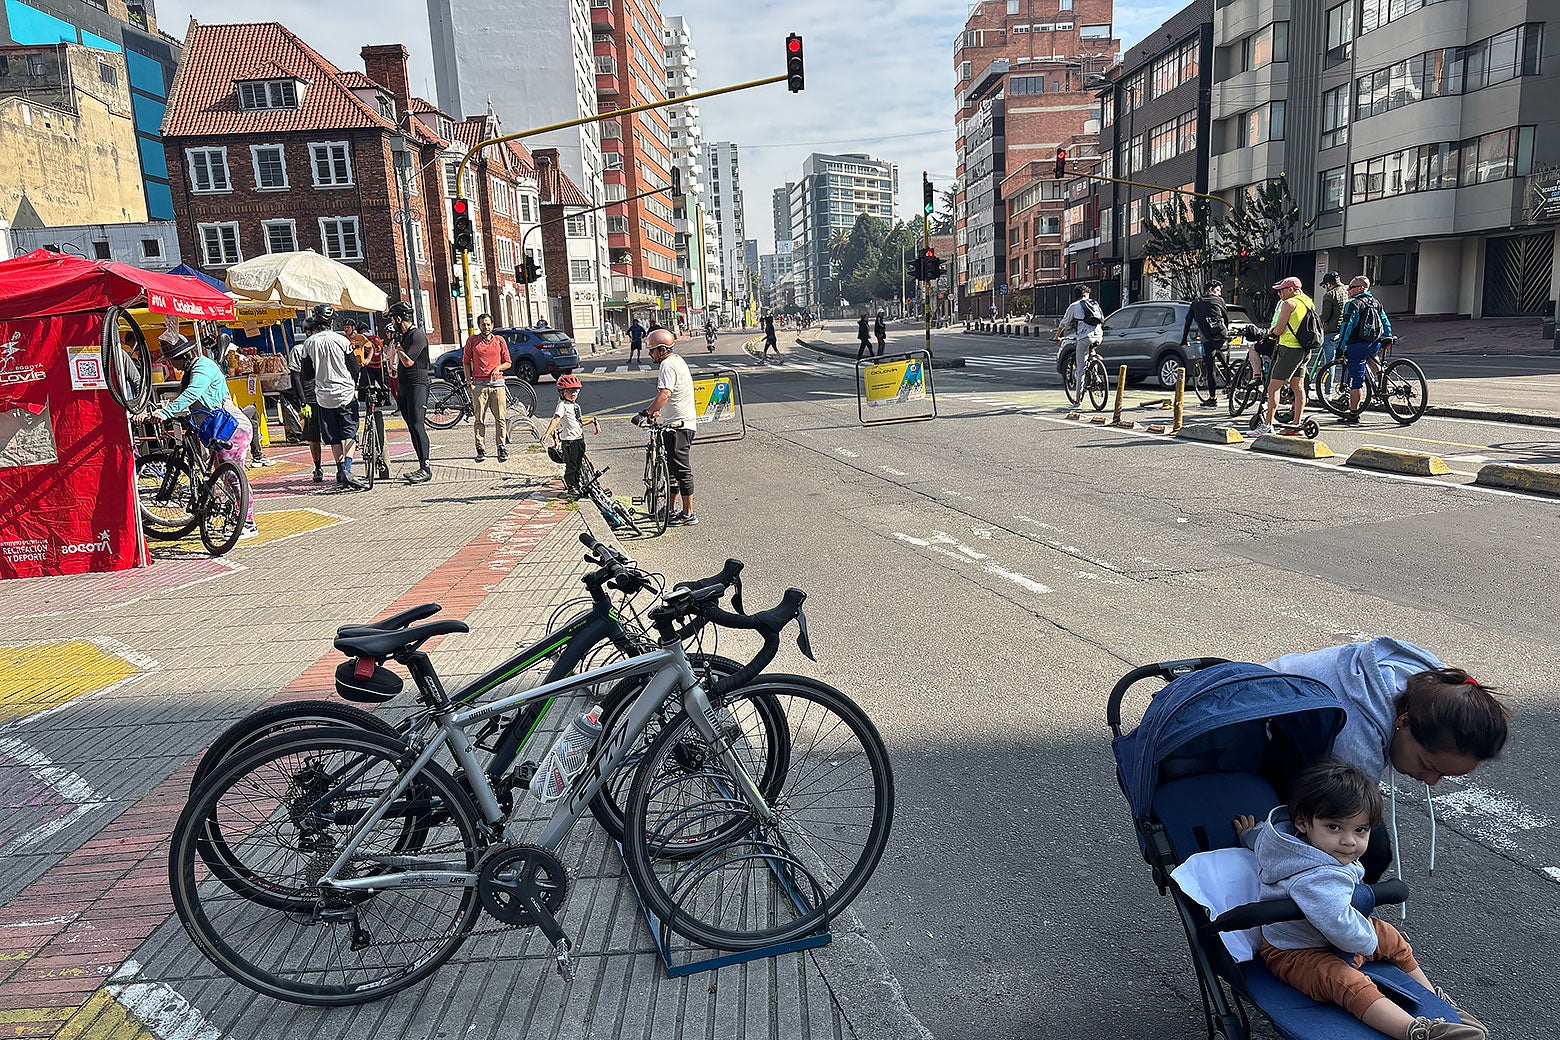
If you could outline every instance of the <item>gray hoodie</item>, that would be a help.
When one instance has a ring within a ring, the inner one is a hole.
[[[1267,821],[1245,831],[1241,840],[1255,852],[1262,899],[1291,897],[1305,915],[1305,920],[1265,925],[1260,929],[1263,939],[1274,947],[1287,950],[1332,947],[1349,954],[1373,955],[1378,945],[1373,923],[1350,904],[1356,885],[1363,880],[1364,868],[1358,861],[1346,867],[1329,854],[1309,845],[1293,831],[1285,805],[1273,808]]]
[[[1386,637],[1376,637],[1371,640],[1280,657],[1267,665],[1278,672],[1315,678],[1328,686],[1344,700],[1348,718],[1333,747],[1334,754],[1375,778],[1384,774],[1397,715],[1396,703],[1409,677],[1425,670],[1445,667],[1433,654],[1414,644]]]

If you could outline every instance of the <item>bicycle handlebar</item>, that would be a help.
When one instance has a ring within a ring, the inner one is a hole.
[[[771,662],[778,652],[780,632],[794,619],[800,622],[798,645],[809,659],[813,657],[802,607],[807,595],[802,589],[790,588],[774,608],[751,615],[731,613],[709,599],[701,599],[691,590],[674,590],[665,604],[652,611],[650,616],[663,640],[668,641],[681,638],[675,622],[682,617],[696,615],[699,624],[712,623],[730,628],[752,630],[760,633],[763,644],[757,655],[746,665],[710,686],[711,697],[721,697],[753,681]]]

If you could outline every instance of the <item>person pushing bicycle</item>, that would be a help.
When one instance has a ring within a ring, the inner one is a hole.
[[[658,393],[641,413],[655,419],[664,407],[670,411],[666,425],[677,427],[664,430],[663,436],[673,490],[681,496],[681,509],[672,511],[669,524],[691,526],[700,523],[693,506],[694,481],[691,454],[697,423],[693,382],[687,363],[674,352],[675,337],[669,330],[657,329],[645,338],[652,360],[659,365]]]
[[[1384,343],[1390,344],[1393,338],[1391,323],[1385,309],[1370,291],[1370,280],[1362,275],[1351,280],[1347,290],[1349,298],[1344,308],[1338,339],[1339,347],[1344,353],[1349,381],[1350,411],[1341,421],[1348,425],[1359,425],[1367,365],[1374,359]]]
[[[589,421],[596,433],[600,432],[599,419],[583,419],[578,399],[583,384],[577,375],[565,374],[557,378],[556,387],[560,402],[542,437],[543,444],[552,447],[555,443],[561,450],[565,467],[565,487],[570,495],[579,495],[580,475],[585,456],[583,425]]]

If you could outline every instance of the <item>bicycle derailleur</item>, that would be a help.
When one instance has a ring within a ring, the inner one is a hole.
[[[477,892],[480,905],[490,916],[510,926],[538,926],[553,945],[559,973],[567,983],[574,980],[577,967],[571,953],[571,943],[555,916],[566,898],[569,885],[566,868],[550,850],[536,845],[518,844],[495,848],[486,855],[479,866]]]

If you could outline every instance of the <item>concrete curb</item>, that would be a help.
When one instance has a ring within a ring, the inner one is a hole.
[[[1494,421],[1546,427],[1560,427],[1560,416],[1518,412],[1499,409],[1462,408],[1447,406],[1430,406],[1426,408],[1425,415],[1435,417],[1444,417]]]
[[[1420,476],[1442,476],[1450,473],[1450,468],[1443,459],[1433,454],[1405,451],[1372,445],[1367,445],[1353,451],[1347,459],[1344,465],[1374,470]]]
[[[857,1040],[933,1040],[933,1035],[908,1008],[900,984],[875,944],[867,937],[865,927],[853,909],[835,921],[832,943],[810,951],[810,956]]]
[[[1200,442],[1227,445],[1244,443],[1245,439],[1243,435],[1232,427],[1200,423],[1184,426],[1176,433],[1179,438]]]
[[[1334,453],[1324,442],[1296,436],[1282,436],[1274,434],[1259,435],[1252,443],[1250,450],[1288,457],[1306,459],[1317,459],[1334,457]]]
[[[855,351],[837,344],[822,340],[804,340],[797,336],[795,341],[798,345],[837,357],[855,361],[856,357]],[[965,359],[961,357],[944,358],[933,355],[930,366],[934,369],[966,368]]]
[[[1560,471],[1548,470],[1539,467],[1504,463],[1489,463],[1480,468],[1474,482],[1480,485],[1554,496],[1560,496]]]

